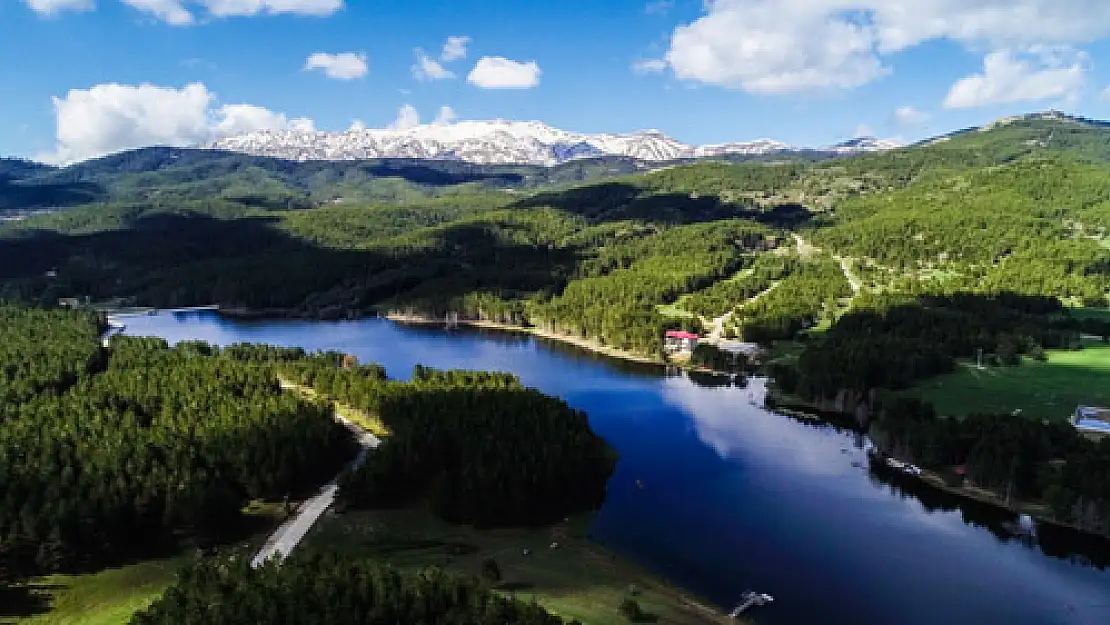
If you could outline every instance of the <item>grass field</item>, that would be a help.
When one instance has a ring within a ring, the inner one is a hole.
[[[1066,419],[1073,413],[1077,405],[1091,405],[1110,406],[1110,345],[1088,340],[1084,349],[1073,351],[1051,350],[1045,363],[1027,360],[1017,367],[991,367],[979,371],[973,363],[961,363],[956,372],[931,379],[906,394],[919,395],[935,405],[939,414],[949,416],[963,416],[974,413],[1010,413],[1019,408],[1026,417],[1044,419]]]
[[[179,563],[176,559],[148,561],[119,568],[105,570],[94,574],[73,576],[59,575],[37,578],[30,586],[35,597],[43,601],[42,610],[32,610],[39,613],[28,616],[0,618],[0,623],[16,623],[20,625],[121,625],[127,623],[132,615],[158,598],[173,581]]]
[[[26,586],[30,591],[31,605],[10,607],[0,604],[0,625],[125,625],[136,611],[144,608],[160,596],[171,583],[184,555],[170,558],[150,560],[84,575],[53,575],[34,579]],[[262,544],[269,533],[285,516],[283,503],[252,501],[243,512],[256,522],[257,530],[246,542],[256,548]]]
[[[448,525],[421,511],[398,510],[392,511],[349,512],[326,516],[308,536],[301,547],[308,549],[331,549],[383,559],[399,567],[418,568],[434,565],[459,573],[478,576],[485,558],[495,558],[502,573],[502,591],[525,601],[535,600],[549,610],[568,619],[575,618],[586,624],[606,625],[628,621],[618,612],[621,601],[630,595],[659,623],[686,624],[724,622],[729,619],[705,607],[697,607],[695,601],[643,571],[606,553],[584,537],[588,519],[575,519],[552,528],[477,531],[471,528]],[[637,591],[634,597],[629,590],[633,584]],[[556,541],[559,548],[549,548]]]

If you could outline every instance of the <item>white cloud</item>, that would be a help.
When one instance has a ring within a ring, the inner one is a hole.
[[[315,130],[314,122],[306,118],[288,119],[284,114],[274,112],[262,107],[248,104],[231,104],[220,107],[216,112],[216,121],[211,128],[213,134],[217,136],[230,136],[266,130],[283,129],[306,131],[310,132]]]
[[[893,116],[896,123],[903,126],[915,125],[928,121],[930,115],[919,110],[912,106],[907,105],[896,109]]]
[[[41,15],[52,16],[65,11],[82,11],[91,10],[95,8],[93,0],[25,0],[25,2],[32,10]]]
[[[757,93],[778,94],[855,88],[889,73],[886,56],[932,40],[951,40],[975,50],[1025,49],[1031,46],[1081,45],[1110,35],[1110,3],[1103,0],[705,0],[705,14],[693,22],[675,27],[665,59],[679,79]]]
[[[120,0],[125,4],[171,25],[183,26],[195,23],[197,18],[188,7],[197,6],[209,16],[217,18],[244,16],[287,14],[322,17],[333,15],[344,7],[344,0]],[[23,0],[32,10],[44,15],[53,15],[63,11],[90,10],[94,8],[94,0]]]
[[[262,14],[288,14],[304,16],[326,17],[334,14],[344,8],[344,0],[199,0],[199,4],[204,5],[210,14],[216,17],[251,16]]]
[[[368,72],[367,58],[365,53],[348,52],[333,54],[317,52],[310,55],[306,60],[304,66],[304,71],[321,70],[328,78],[347,81],[364,77]]]
[[[1110,86],[1107,87],[1107,88],[1103,90],[1101,94],[1101,98],[1104,100],[1110,101]]]
[[[1035,101],[1058,98],[1067,99],[1076,97],[1086,81],[1087,54],[1067,48],[1051,48],[1035,47],[1023,53],[1006,50],[990,53],[984,59],[982,72],[964,77],[952,86],[943,103],[943,107],[951,109],[978,107],[999,104]]]
[[[673,8],[675,3],[674,0],[652,0],[647,3],[644,10],[648,14],[657,14],[662,15],[668,13]]]
[[[215,107],[216,97],[203,83],[196,82],[180,88],[156,86],[151,84],[127,85],[112,83],[96,85],[88,89],[72,89],[63,98],[53,97],[56,125],[56,147],[51,153],[37,156],[41,160],[56,163],[67,163],[143,146],[158,145],[186,146],[205,142],[223,136],[263,129],[312,129],[312,121],[304,118],[289,119],[285,115],[247,104],[229,104]]]
[[[426,54],[424,50],[419,47],[414,50],[416,57],[416,63],[411,67],[413,75],[416,79],[421,81],[428,80],[432,81],[452,78],[456,75],[445,68],[437,61]]]
[[[467,77],[468,82],[482,88],[491,89],[526,89],[538,86],[542,72],[536,61],[520,62],[501,57],[491,57],[487,56],[479,59]]]
[[[348,132],[360,132],[365,130],[368,128],[364,121],[360,119],[353,120],[351,125],[348,129]]]
[[[455,111],[449,106],[443,105],[445,106],[441,106],[435,118],[432,123],[434,125],[443,125],[448,124],[457,118]]]
[[[834,0],[753,0],[749,2],[734,0],[717,0],[708,3],[709,13],[692,23],[675,28],[665,59],[678,78],[756,93],[773,94],[813,90],[844,89],[857,87],[885,74],[887,70],[874,52],[874,33],[868,25],[851,21],[845,16],[832,15],[812,5],[829,4]]]
[[[123,0],[124,3],[142,12],[147,13],[168,24],[178,26],[191,25],[195,20],[193,14],[185,8],[180,0]]]
[[[469,36],[448,36],[445,42],[440,58],[444,62],[450,62],[465,58],[467,51],[467,47],[471,40]]]
[[[665,70],[667,66],[667,62],[662,59],[640,59],[633,63],[632,68],[633,72],[639,74],[659,73]]]
[[[418,112],[416,108],[409,104],[404,104],[399,109],[395,121],[389,125],[389,128],[395,130],[404,130],[419,125],[420,121]]]
[[[874,131],[869,125],[865,124],[859,124],[854,131],[853,138],[870,137],[874,137],[876,133]]]

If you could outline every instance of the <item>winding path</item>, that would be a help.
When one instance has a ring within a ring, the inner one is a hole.
[[[251,567],[257,567],[274,557],[282,560],[292,552],[322,515],[334,502],[338,488],[338,475],[319,489],[317,494],[303,503],[295,515],[282,523],[268,539],[251,561]],[[378,446],[381,441],[374,435],[342,416],[337,409],[332,418],[346,427],[356,439],[362,448],[356,458],[348,465],[347,470],[357,468],[364,462],[370,451]],[[281,380],[282,389],[296,390],[296,386]]]

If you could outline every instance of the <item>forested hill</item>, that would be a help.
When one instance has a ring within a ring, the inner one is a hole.
[[[1048,113],[1010,119],[888,152],[846,158],[745,162],[697,162],[632,174],[642,165],[618,159],[576,162],[552,169],[409,161],[292,163],[219,152],[157,148],[134,151],[58,170],[10,160],[4,164],[9,188],[52,185],[107,200],[0,225],[0,297],[51,303],[63,297],[115,298],[161,306],[218,303],[228,308],[294,315],[344,316],[398,308],[534,324],[638,352],[655,353],[663,329],[682,326],[765,341],[788,339],[889,294],[1010,292],[1061,297],[1066,303],[1106,307],[1110,218],[1110,128],[1099,122]]]

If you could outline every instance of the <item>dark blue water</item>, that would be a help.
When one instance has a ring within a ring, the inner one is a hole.
[[[1110,624],[1110,572],[1087,565],[1082,555],[1067,559],[1048,556],[1035,544],[1002,540],[973,521],[973,511],[928,511],[920,500],[881,482],[867,470],[865,455],[852,434],[801,423],[750,405],[748,388],[706,388],[686,377],[621,363],[518,335],[404,327],[380,320],[340,322],[286,321],[233,321],[206,311],[123,318],[128,334],[161,336],[172,342],[194,338],[222,345],[241,341],[340,350],[386,366],[392,377],[407,377],[416,363],[442,368],[503,370],[588,412],[594,429],[620,452],[620,461],[592,531],[598,542],[722,606],[732,606],[746,588],[773,594],[776,602],[752,614],[761,624],[983,625]]]

